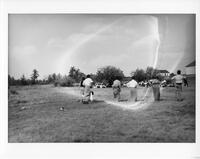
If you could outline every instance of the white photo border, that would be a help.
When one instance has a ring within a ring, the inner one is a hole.
[[[117,14],[196,14],[196,97],[199,96],[200,80],[199,72],[200,50],[200,1],[198,0],[100,0],[32,0],[0,0],[0,26],[0,67],[1,78],[0,89],[0,157],[5,158],[79,158],[146,158],[200,158],[200,126],[199,128],[200,120],[200,99],[196,98],[196,143],[117,143],[84,143],[80,144],[74,143],[50,143],[48,144],[38,143],[20,144],[8,143],[8,84],[7,80],[8,76],[8,14],[52,14],[73,13],[104,14],[108,13]]]

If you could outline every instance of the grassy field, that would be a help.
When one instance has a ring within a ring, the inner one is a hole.
[[[92,142],[182,142],[195,142],[195,86],[183,88],[183,94],[184,100],[180,102],[176,101],[175,98],[174,88],[163,88],[161,96],[161,101],[157,102],[153,102],[151,96],[151,90],[148,94],[147,97],[139,109],[132,109],[132,107],[121,107],[114,104],[109,104],[105,101],[111,101],[113,100],[111,88],[101,89],[94,89],[95,97],[94,95],[95,101],[90,104],[82,104],[79,100],[79,88],[55,87],[49,85],[45,86],[34,86],[12,87],[10,88],[8,108],[9,109],[8,120],[8,138],[9,142]],[[125,103],[128,98],[128,89],[123,87],[122,94],[122,104]],[[138,88],[139,100],[143,98],[146,88]],[[61,106],[65,107],[64,111],[59,111]]]

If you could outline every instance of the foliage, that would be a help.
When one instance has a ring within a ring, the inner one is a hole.
[[[21,85],[27,85],[28,83],[24,75],[23,74],[20,80],[21,80]]]
[[[75,82],[75,80],[68,76],[64,76],[64,77],[60,79],[55,81],[54,86],[70,87],[72,87]]]
[[[53,83],[54,81],[52,75],[50,75],[52,74],[48,75],[48,80],[47,78],[48,83]]]
[[[158,75],[159,74],[158,70],[153,68],[154,67],[147,67],[146,72],[146,78],[147,80],[156,78]]]
[[[79,70],[81,69],[75,68],[73,65],[70,69],[69,74],[68,76],[72,79],[76,81],[74,82],[80,82],[82,77],[86,75]]]
[[[15,78],[10,76],[9,74],[8,76],[8,86],[17,85],[23,85],[21,86],[25,85],[29,85],[33,84],[33,83],[32,79],[27,79],[23,74],[20,79],[15,79]],[[36,80],[38,81],[35,83],[40,84],[42,85],[43,84],[48,84],[47,80],[43,79],[44,80]]]
[[[90,78],[96,83],[97,82],[97,78],[96,74],[90,74]]]
[[[161,81],[165,78],[161,75],[160,74],[158,70],[153,68],[154,67],[147,67],[146,70],[141,69],[137,68],[134,72],[131,73],[131,76],[135,76],[134,77],[138,82],[148,80],[157,78]]]
[[[9,74],[8,77],[8,83],[9,87],[11,85],[16,85],[16,81],[14,77],[11,77]]]
[[[111,86],[114,80],[118,78],[120,80],[122,80],[124,77],[123,71],[120,69],[113,66],[106,66],[104,67],[103,67],[99,69],[98,70],[96,74],[96,80],[99,82],[103,82],[108,84],[108,86]]]
[[[14,85],[19,85],[44,84],[54,84],[54,86],[77,86],[78,84],[85,75],[85,74],[81,72],[79,68],[75,68],[74,66],[70,68],[70,70],[68,76],[63,76],[59,74],[54,73],[47,76],[46,78],[37,80],[39,76],[38,70],[34,69],[30,79],[26,78],[23,73],[23,75],[19,79],[15,79],[15,78],[8,75],[8,84],[9,86]],[[97,74],[90,74],[90,75],[92,79],[95,83],[98,82],[105,84],[107,86],[111,86],[113,82],[115,79],[124,80],[124,75],[122,70],[113,66],[104,66],[106,67],[99,68],[96,73]],[[159,77],[158,78],[159,80],[163,80],[165,78],[159,74],[158,70],[157,70],[152,67],[148,67],[145,69],[146,70],[137,68],[136,70],[131,72],[131,76],[134,76],[135,80],[139,82],[155,78]],[[169,78],[171,78],[175,74],[171,73]],[[167,80],[170,81],[170,79]]]
[[[37,70],[35,69],[34,68],[32,75],[31,74],[32,84],[36,84],[36,80],[39,76],[39,74]]]
[[[136,71],[131,73],[131,76],[134,76],[134,79],[139,82],[145,80],[146,79],[146,75],[143,69],[141,69],[137,68]]]
[[[60,73],[56,75],[55,73],[48,75],[47,82],[49,84],[54,83],[54,85],[59,81],[63,78],[62,77]]]

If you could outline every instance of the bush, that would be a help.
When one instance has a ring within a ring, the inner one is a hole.
[[[146,75],[144,70],[142,69],[138,69],[137,67],[136,71],[131,73],[131,76],[134,76],[134,79],[138,82],[144,81],[146,79]]]
[[[119,79],[117,80],[122,80],[124,77],[123,71],[120,69],[113,66],[104,66],[106,67],[99,68],[96,74],[96,78],[97,82],[109,84],[107,85],[110,86],[112,85],[114,80]]]
[[[55,87],[59,86],[66,87],[72,87],[75,82],[75,80],[69,77],[65,77],[61,79],[55,81],[54,84]]]
[[[60,86],[60,82],[58,80],[54,82],[54,85],[55,87]]]

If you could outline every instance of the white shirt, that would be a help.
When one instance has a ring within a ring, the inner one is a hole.
[[[86,86],[91,86],[93,82],[91,78],[87,78],[83,81],[83,85]]]
[[[138,84],[135,80],[132,79],[131,81],[126,84],[128,86],[126,87],[131,87],[136,88]]]
[[[157,79],[153,79],[152,82],[152,84],[160,84],[160,81]],[[166,81],[165,80],[161,83],[165,83]]]
[[[176,83],[182,83],[183,81],[183,76],[181,75],[177,75],[173,77],[172,76],[172,80],[175,80]]]
[[[119,80],[115,80],[113,83],[112,87],[121,87],[121,82]]]

